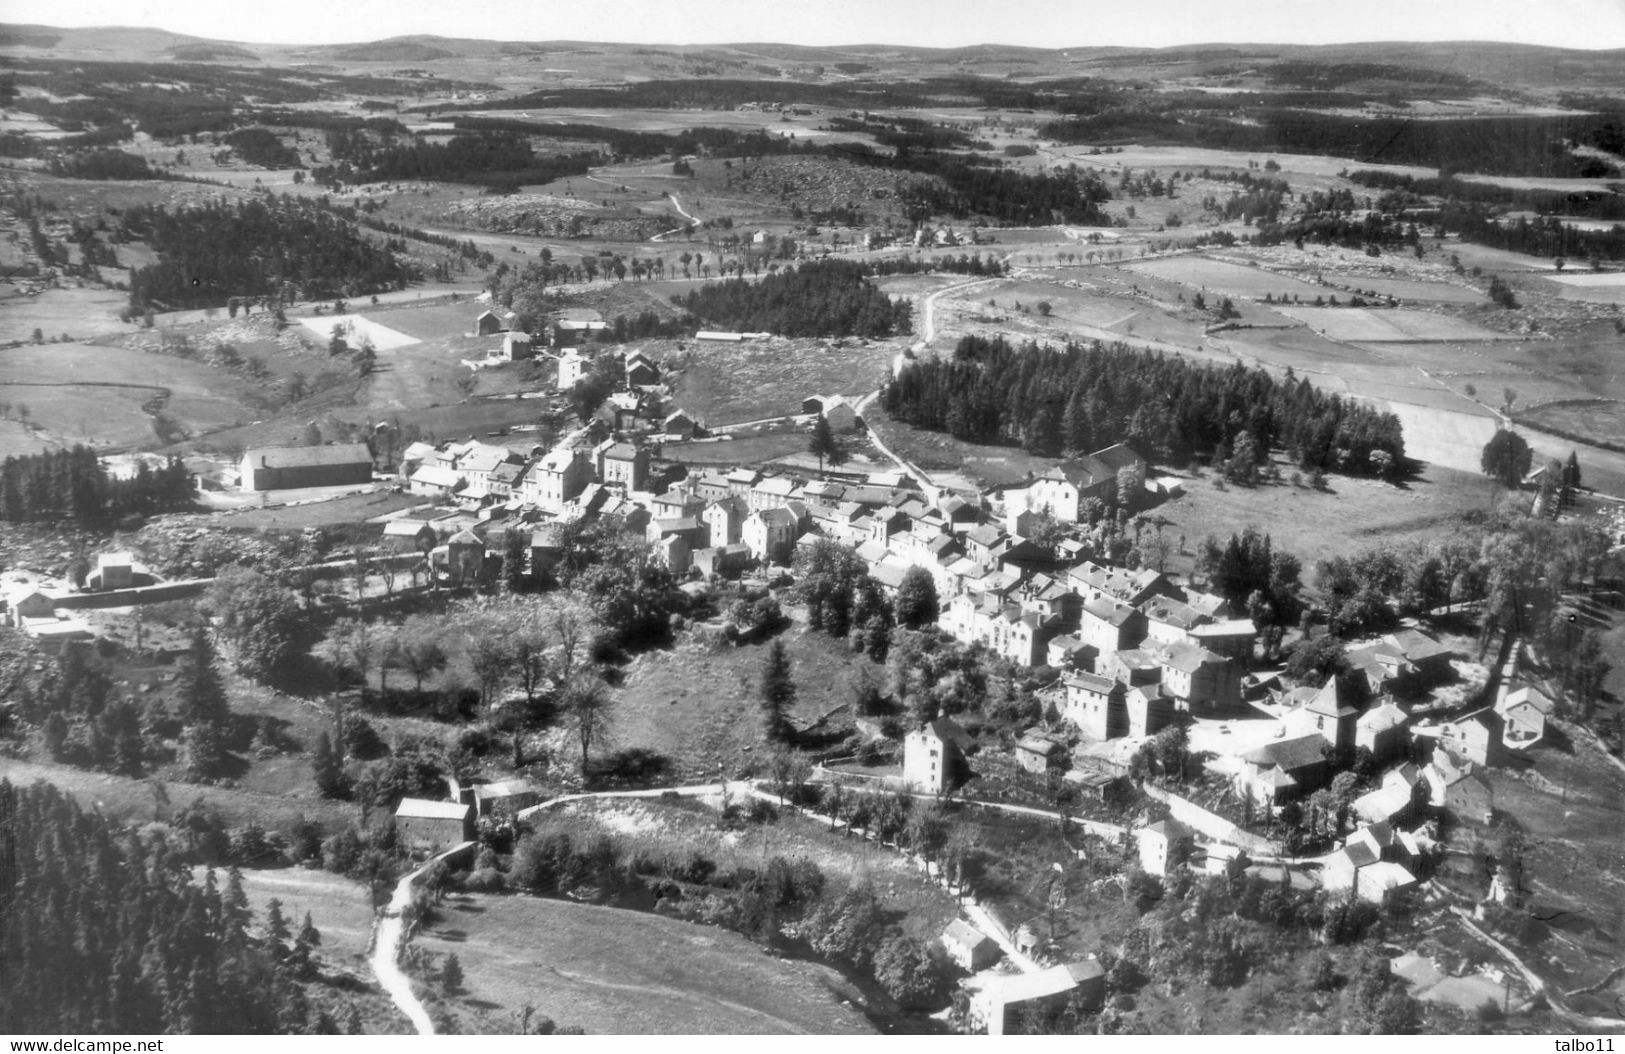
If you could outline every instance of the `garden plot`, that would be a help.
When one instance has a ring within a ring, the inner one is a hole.
[[[1289,305],[1276,308],[1281,314],[1307,324],[1310,328],[1332,340],[1351,342],[1382,343],[1428,341],[1487,341],[1522,339],[1512,335],[1499,333],[1463,320],[1427,312],[1398,309],[1340,308],[1322,308]]]
[[[325,341],[331,338],[335,327],[339,327],[348,343],[353,347],[358,345],[364,337],[370,341],[375,349],[385,351],[420,343],[420,339],[380,324],[360,315],[325,315],[300,319],[300,325]]]
[[[1128,265],[1126,269],[1180,283],[1193,288],[1231,296],[1261,299],[1267,294],[1279,299],[1288,296],[1311,299],[1325,295],[1325,288],[1298,279],[1282,276],[1263,269],[1237,265],[1199,256],[1182,256],[1138,262]]]

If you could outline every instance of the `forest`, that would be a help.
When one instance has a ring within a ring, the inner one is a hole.
[[[1080,453],[1123,441],[1156,460],[1179,465],[1201,455],[1227,462],[1245,448],[1256,458],[1269,449],[1282,447],[1304,470],[1383,476],[1404,470],[1404,445],[1398,418],[1314,389],[1305,378],[1275,379],[1263,370],[1237,364],[1226,369],[1118,344],[1013,345],[1001,337],[962,337],[952,359],[919,360],[894,377],[881,394],[884,410],[897,420],[973,442],[1016,444],[1040,454]]]
[[[62,154],[51,158],[46,169],[53,175],[69,178],[93,180],[155,180],[169,178],[165,173],[152,169],[144,157],[114,149],[95,149]]]
[[[171,457],[164,468],[154,472],[143,461],[134,477],[127,480],[110,479],[93,450],[79,445],[69,450],[54,450],[32,455],[7,457],[0,465],[0,519],[12,523],[69,520],[84,524],[99,524],[132,514],[144,515],[190,507],[196,495],[191,475],[179,459]]]
[[[274,199],[268,195],[262,199],[181,207],[133,206],[125,210],[113,241],[146,240],[159,255],[158,263],[134,269],[129,280],[131,310],[200,308],[221,305],[234,296],[279,296],[291,286],[302,298],[321,299],[368,294],[402,288],[417,275],[389,252],[370,243],[350,225],[327,213],[320,203],[285,195]]]
[[[196,881],[181,839],[116,829],[98,813],[89,813],[48,783],[20,788],[0,778],[0,962],[0,1030],[10,1033],[138,1034],[282,1034],[337,1030],[332,1020],[311,1005],[295,977],[309,969],[310,947],[320,936],[307,924],[296,939],[280,917],[263,936],[251,929],[252,915],[238,875],[233,873],[222,890],[212,869]]]
[[[829,260],[808,263],[771,273],[755,283],[739,278],[707,285],[685,296],[674,296],[672,300],[708,325],[736,331],[767,332],[790,337],[853,337],[880,338],[912,332],[911,309],[905,301],[895,301],[864,280],[864,267],[847,261]]]
[[[594,158],[591,154],[560,155],[550,158],[537,156],[524,136],[484,133],[456,136],[444,144],[418,142],[375,146],[362,135],[342,138],[346,152],[337,165],[319,166],[312,170],[313,178],[322,185],[400,180],[435,180],[478,183],[498,189],[511,189],[527,183],[545,183],[562,177],[585,175]]]
[[[1554,117],[1492,117],[1423,121],[1394,118],[1356,118],[1284,108],[1260,108],[1246,126],[1222,114],[1196,114],[1168,108],[1121,109],[1049,122],[1038,129],[1041,136],[1071,143],[1142,142],[1201,146],[1222,149],[1342,156],[1366,163],[1415,165],[1484,174],[1589,178],[1618,176],[1618,169],[1603,160],[1571,152],[1569,142],[1588,142],[1614,121],[1609,115],[1589,114]]]

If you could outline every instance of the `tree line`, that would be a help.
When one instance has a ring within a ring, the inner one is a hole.
[[[1398,418],[1317,389],[1304,378],[1277,379],[1261,369],[1243,366],[1219,367],[1119,344],[1013,345],[1004,338],[969,335],[961,339],[952,358],[915,361],[889,382],[882,394],[882,406],[894,419],[970,441],[1017,445],[1040,454],[1080,453],[1126,440],[1143,454],[1178,465],[1200,455],[1228,460],[1244,441],[1259,453],[1282,447],[1303,470],[1371,474],[1395,473],[1405,465],[1403,439]]]
[[[876,276],[942,273],[964,274],[980,276],[1000,276],[1008,273],[1008,265],[993,255],[984,258],[979,252],[975,254],[946,255],[929,257],[902,256],[867,260],[862,263],[865,275]]]
[[[31,455],[9,456],[0,465],[0,520],[15,522],[70,520],[85,524],[103,523],[128,514],[144,515],[190,507],[196,493],[191,474],[178,457],[170,457],[162,469],[153,470],[144,460],[130,479],[115,479],[109,476],[94,451],[79,444],[69,450],[54,450]]]
[[[220,202],[176,207],[137,205],[124,210],[116,240],[145,240],[160,255],[157,263],[134,269],[130,277],[131,310],[195,308],[222,305],[230,296],[276,296],[290,284],[310,299],[331,299],[403,288],[415,275],[411,267],[361,236],[355,227],[329,214],[321,204],[289,196],[267,197],[231,203]]]
[[[706,324],[737,331],[769,332],[788,337],[845,336],[880,338],[912,332],[911,309],[906,301],[895,301],[864,280],[864,266],[847,261],[825,259],[783,269],[752,283],[739,278],[707,285],[685,296],[674,296],[672,300]]]
[[[99,813],[88,813],[54,787],[40,782],[24,788],[0,779],[0,950],[7,967],[0,971],[0,1028],[11,1033],[82,1032],[128,1034],[278,1034],[337,1031],[334,1021],[310,1001],[296,979],[308,969],[310,948],[321,939],[309,922],[296,939],[279,911],[269,914],[265,931],[256,929],[239,874],[233,871],[222,890],[212,869],[196,881],[187,857],[164,835],[117,829]]]

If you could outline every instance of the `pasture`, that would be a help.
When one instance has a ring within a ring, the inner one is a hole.
[[[887,378],[891,360],[899,349],[892,343],[775,338],[731,343],[688,342],[684,351],[667,354],[652,352],[661,363],[672,392],[669,403],[682,408],[711,428],[799,413],[803,399],[813,394],[843,394],[852,399],[879,388]]]
[[[1517,415],[1517,420],[1532,427],[1586,436],[1595,440],[1625,445],[1625,403],[1611,400],[1585,400],[1550,403],[1527,410]]]
[[[1477,289],[1469,286],[1440,281],[1379,277],[1370,277],[1359,274],[1334,274],[1326,276],[1329,283],[1351,290],[1365,290],[1384,296],[1389,296],[1405,301],[1420,301],[1433,303],[1486,304],[1488,299]]]
[[[1402,487],[1366,479],[1331,475],[1325,492],[1288,484],[1218,489],[1212,476],[1182,478],[1187,493],[1153,508],[1146,516],[1153,523],[1164,523],[1164,536],[1186,539],[1184,551],[1170,561],[1171,570],[1190,572],[1202,539],[1211,533],[1222,538],[1253,524],[1270,534],[1276,549],[1291,552],[1303,561],[1305,582],[1312,582],[1315,561],[1372,547],[1389,547],[1435,536],[1469,509],[1488,509],[1499,491],[1493,482],[1477,474],[1427,465],[1420,478]]]
[[[723,466],[760,465],[805,452],[808,444],[808,434],[803,428],[788,430],[739,435],[721,442],[668,443],[663,446],[664,457],[668,460],[692,466]]]
[[[25,407],[43,439],[67,445],[78,442],[113,447],[158,445],[151,409],[162,413],[180,429],[194,433],[239,423],[251,414],[250,407],[264,404],[265,398],[252,384],[231,374],[189,359],[151,354],[131,349],[80,344],[61,344],[0,349],[0,400]]]
[[[1545,275],[1546,281],[1559,284],[1559,296],[1569,299],[1603,303],[1625,303],[1625,272],[1602,272],[1598,273],[1578,273]]]
[[[1125,266],[1126,270],[1174,281],[1192,288],[1235,297],[1261,299],[1267,294],[1279,299],[1289,296],[1311,299],[1326,292],[1323,287],[1294,278],[1275,274],[1262,268],[1242,266],[1201,256],[1183,255],[1136,262]]]
[[[1334,341],[1377,343],[1427,341],[1488,341],[1517,339],[1512,335],[1500,333],[1461,319],[1422,311],[1341,307],[1311,307],[1294,304],[1275,308],[1279,313],[1308,325],[1312,329]]]
[[[465,337],[473,332],[476,318],[490,306],[468,300],[458,304],[444,302],[426,305],[413,305],[369,310],[366,315],[373,324],[385,326],[416,341],[427,341]]]
[[[668,755],[676,779],[712,779],[720,769],[731,774],[749,770],[765,757],[761,728],[758,684],[768,651],[766,642],[708,652],[691,638],[684,638],[675,649],[641,653],[625,671],[624,683],[615,696],[610,741],[612,749],[644,748]],[[883,671],[866,657],[853,653],[848,642],[793,626],[780,634],[789,655],[799,692],[789,718],[800,729],[836,707],[853,702],[864,677],[880,677]]]
[[[465,971],[464,998],[447,1001],[456,1012],[504,1020],[530,1005],[539,1014],[596,1035],[749,1034],[873,1034],[860,1012],[841,1004],[832,989],[841,981],[827,968],[772,956],[737,933],[644,912],[526,896],[455,894],[440,908],[441,920],[419,934],[413,943],[439,958],[454,953]]]
[[[128,307],[128,295],[112,290],[84,289],[45,289],[33,296],[26,296],[13,287],[0,296],[0,342],[27,340],[37,328],[47,340],[66,335],[79,340],[132,331],[133,325],[119,321],[118,315]]]
[[[242,871],[243,887],[257,924],[263,924],[269,901],[274,898],[281,902],[282,912],[296,932],[308,911],[322,938],[319,954],[329,961],[363,970],[373,919],[367,888],[360,883],[333,873],[301,868],[272,869],[246,869]],[[217,870],[217,881],[223,882],[223,877]]]

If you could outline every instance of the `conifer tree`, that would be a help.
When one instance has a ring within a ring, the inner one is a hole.
[[[792,733],[787,714],[796,697],[796,689],[791,672],[791,663],[782,641],[776,640],[770,646],[761,682],[761,704],[764,722],[764,734],[769,742],[784,743],[790,740]]]

